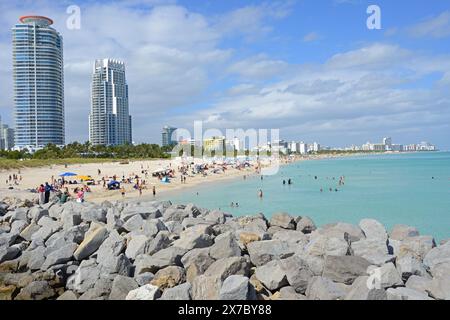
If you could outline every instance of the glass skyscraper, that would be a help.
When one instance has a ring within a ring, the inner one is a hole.
[[[132,142],[132,135],[131,116],[129,115],[128,92],[128,87],[125,75],[125,64],[119,61],[110,59],[103,59],[101,60],[96,60],[94,65],[91,90],[91,112],[89,116],[89,139],[92,145],[119,145]]]
[[[65,145],[64,92],[63,55],[63,45],[62,36],[52,27],[53,21],[49,18],[38,16],[24,16],[19,19],[20,23],[16,24],[12,29],[13,37],[13,63],[15,116],[15,145],[20,148],[27,147],[42,147],[50,143],[58,145]]]

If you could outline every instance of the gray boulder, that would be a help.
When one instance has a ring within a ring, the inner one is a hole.
[[[144,221],[140,214],[138,214],[133,216],[124,223],[122,227],[127,231],[130,232],[141,229],[143,227]]]
[[[364,219],[360,221],[359,225],[360,227],[363,231],[367,239],[373,239],[386,242],[388,238],[388,236],[385,228],[381,223],[376,220],[372,219]]]
[[[216,237],[215,240],[214,245],[211,246],[209,253],[212,258],[217,260],[219,259],[231,257],[236,256],[241,256],[241,250],[237,241],[234,236],[232,232],[227,232]]]
[[[396,260],[396,266],[401,276],[404,281],[408,280],[409,277],[413,275],[422,276],[427,277],[428,273],[425,267],[422,262],[413,256],[409,255],[400,258]]]
[[[82,261],[74,274],[68,278],[66,285],[67,289],[74,291],[78,293],[83,293],[92,288],[96,284],[100,277],[100,271],[97,264],[96,264],[95,260],[91,259],[92,260],[84,260]]]
[[[354,280],[360,276],[366,275],[367,268],[372,264],[365,259],[360,257],[354,256],[327,256],[325,259],[325,263],[323,272],[323,276],[329,279],[339,283],[352,284]]]
[[[31,241],[31,238],[34,233],[38,231],[41,227],[34,222],[32,222],[32,223],[22,230],[19,236],[27,241]]]
[[[399,252],[395,253],[398,257],[401,257],[411,255],[416,257],[420,260],[423,260],[429,251],[433,249],[436,245],[433,237],[429,236],[416,236],[414,237],[405,238],[401,243],[399,248]]]
[[[394,261],[395,256],[389,253],[387,245],[385,240],[373,239],[364,239],[350,244],[353,252],[353,255],[358,256],[364,258],[371,263],[375,265],[382,265],[387,262]]]
[[[412,237],[419,236],[419,233],[417,229],[413,227],[405,225],[395,225],[392,230],[389,237],[391,239],[397,240],[401,241],[407,238]]]
[[[68,290],[69,291],[66,291],[55,300],[78,300],[78,296],[72,291]]]
[[[347,254],[349,250],[349,245],[346,240],[342,238],[330,237],[323,235],[316,231],[311,234],[310,238],[310,242],[304,247],[304,252],[312,256],[323,257],[328,255],[343,256]]]
[[[385,264],[378,268],[372,266],[368,268],[368,272],[375,277],[376,286],[382,288],[387,288],[399,286],[403,286],[404,284],[401,278],[400,274],[393,263],[390,262]]]
[[[211,264],[204,274],[207,276],[212,276],[217,277],[223,281],[230,275],[241,275],[248,276],[250,269],[250,262],[248,257],[230,257],[228,258],[220,259]]]
[[[160,299],[161,300],[191,300],[191,293],[192,287],[190,283],[187,282],[176,286],[175,287],[166,289],[163,293]]]
[[[138,285],[136,281],[132,278],[119,275],[117,275],[114,279],[109,297],[110,300],[125,300],[126,297],[129,292],[133,290],[138,288]]]
[[[193,280],[192,287],[192,300],[218,300],[220,297],[221,281],[220,277],[212,276],[200,275]]]
[[[150,272],[146,272],[135,276],[135,280],[138,284],[139,286],[143,286],[147,284],[150,284],[151,280],[153,280],[154,276],[154,274]]]
[[[301,294],[297,293],[295,289],[292,287],[288,286],[280,289],[279,293],[280,293],[279,299],[284,301],[293,300],[307,300],[307,297]]]
[[[182,248],[174,247],[169,247],[158,252],[151,256],[145,255],[141,255],[137,256],[134,265],[136,266],[135,270],[135,274],[139,274],[143,273],[148,272],[156,273],[158,270],[172,265],[181,266],[181,259],[183,255],[188,251]]]
[[[212,231],[211,227],[207,225],[196,225],[181,232],[180,239],[174,241],[173,246],[183,248],[189,250],[196,248],[202,248],[211,246],[213,244],[213,240],[211,235]]]
[[[148,284],[143,286],[136,289],[130,291],[126,296],[125,300],[156,300],[161,296],[161,292],[158,287]]]
[[[46,258],[44,254],[46,250],[44,246],[40,246],[30,251],[28,251],[29,253],[29,257],[27,263],[28,268],[32,271],[40,269],[44,263],[46,259]]]
[[[220,300],[229,300],[233,301],[240,300],[252,300],[256,299],[256,293],[253,287],[250,283],[248,278],[244,276],[238,275],[232,275],[225,279],[220,290],[219,297]]]
[[[428,296],[425,292],[421,292],[410,288],[400,287],[398,288],[391,288],[387,289],[387,299],[390,300],[434,300]]]
[[[199,249],[194,249],[188,252],[182,257],[181,262],[186,270],[186,275],[187,281],[192,282],[194,279],[196,277],[203,274],[215,260],[209,255],[210,248],[201,248]]]
[[[279,260],[273,260],[262,266],[257,267],[255,271],[256,278],[261,281],[264,285],[266,287],[271,291],[276,290],[284,286],[288,285],[288,280],[287,282],[286,274]]]
[[[11,260],[15,258],[19,255],[21,251],[19,247],[17,246],[13,246],[9,247],[4,247],[0,248],[0,263],[2,263],[5,261]]]
[[[89,230],[86,234],[84,239],[74,253],[74,257],[78,260],[82,260],[86,258],[97,250],[103,242],[106,237],[108,233],[107,228],[103,226],[95,223],[91,223],[91,226]]]
[[[145,253],[146,249],[146,248],[150,243],[151,241],[144,235],[134,235],[136,236],[132,236],[130,241],[129,241],[126,249],[125,254],[128,258],[133,260],[139,255]]]
[[[347,294],[349,290],[349,287],[343,284],[333,282],[332,280],[320,276],[316,276],[311,279],[308,285],[306,292],[306,296],[311,300],[342,300]]]
[[[413,275],[411,276],[410,276],[405,285],[408,288],[423,292],[429,292],[431,287],[432,279],[428,277],[425,277]]]
[[[370,281],[368,276],[362,276],[355,279],[348,292],[344,298],[344,300],[387,300],[386,290],[382,289],[370,288],[369,289]]]
[[[267,241],[257,241],[249,243],[247,247],[251,262],[256,266],[261,266],[272,260],[279,259],[283,259],[289,257],[295,253],[295,248],[287,243],[279,240],[269,240]]]
[[[147,244],[145,248],[145,253],[151,255],[155,254],[157,252],[170,246],[171,242],[168,231],[160,231],[155,237],[155,238],[148,243]]]
[[[55,296],[55,292],[53,288],[49,284],[47,281],[33,281],[21,290],[19,294],[15,298],[15,300],[43,300],[51,298]]]
[[[283,271],[286,275],[286,278],[290,286],[298,293],[304,294],[307,288],[309,282],[314,275],[310,269],[308,263],[304,259],[297,255],[295,255],[285,259],[280,260],[280,265]]]
[[[303,232],[305,234],[309,234],[317,229],[317,228],[312,219],[308,217],[302,217],[298,222],[297,220],[296,230]]]
[[[336,238],[343,239],[349,242],[355,242],[365,238],[364,234],[360,227],[351,224],[339,222],[340,223],[329,224],[322,227],[317,230],[320,234],[327,236],[329,238]]]
[[[293,217],[286,213],[282,212],[278,213],[273,214],[270,220],[270,225],[272,226],[276,226],[280,227],[284,229],[295,229],[296,225]]]
[[[45,261],[41,267],[41,270],[46,270],[50,267],[54,265],[61,264],[63,264],[69,261],[70,261],[73,256],[73,254],[77,248],[77,244],[73,243],[69,243],[54,251],[47,255]]]

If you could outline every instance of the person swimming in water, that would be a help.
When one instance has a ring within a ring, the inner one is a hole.
[[[263,198],[263,191],[260,189],[259,188],[258,194],[259,198]]]
[[[286,183],[285,179],[284,181],[283,179],[283,185],[287,184]]]
[[[235,206],[233,201],[230,206],[233,207]]]
[[[292,183],[291,179],[288,180],[288,185],[291,185]]]

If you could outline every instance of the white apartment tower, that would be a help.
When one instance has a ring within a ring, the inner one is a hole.
[[[125,75],[125,64],[120,61],[109,59],[95,60],[93,72],[91,90],[91,112],[89,116],[89,139],[92,145],[120,145],[132,142],[132,133],[131,116],[129,115],[128,92],[128,87]]]

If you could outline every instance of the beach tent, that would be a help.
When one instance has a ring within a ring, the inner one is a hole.
[[[166,183],[170,183],[170,181],[168,177],[167,176],[165,177],[162,179],[161,178],[161,182]]]
[[[107,186],[108,186],[108,190],[116,190],[120,188],[120,182],[113,180],[109,182]]]
[[[77,175],[76,173],[66,172],[59,175],[61,177],[66,177],[77,176]]]

